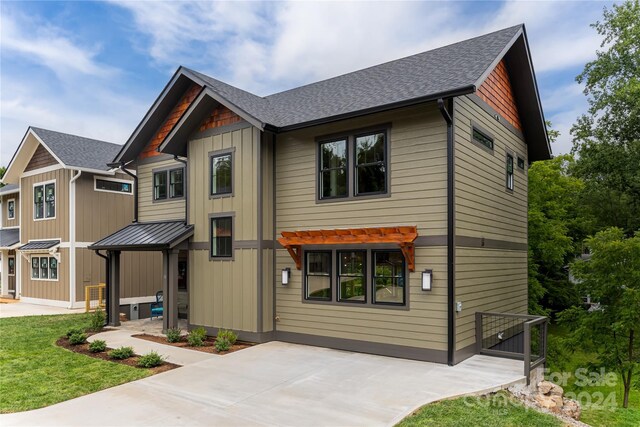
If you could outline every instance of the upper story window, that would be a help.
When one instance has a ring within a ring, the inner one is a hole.
[[[221,216],[219,217],[210,217],[210,258],[233,258],[233,216]]]
[[[94,189],[97,191],[113,192],[118,193],[132,194],[132,182],[130,181],[117,180],[107,179],[101,179],[95,178],[95,184]]]
[[[10,199],[7,203],[7,218],[10,220],[15,219],[15,201],[14,199]]]
[[[153,173],[153,197],[154,201],[173,199],[178,199],[184,197],[184,168],[176,168],[167,170],[155,171]]]
[[[374,131],[364,132],[320,141],[318,157],[318,199],[323,200],[375,195],[380,195],[388,193],[388,129],[379,129]]]
[[[508,154],[507,153],[506,168],[506,186],[508,190],[513,190],[514,188],[514,159],[512,155]]]
[[[517,162],[518,168],[519,168],[523,170],[525,169],[525,160],[522,158],[518,156],[517,158]]]
[[[477,127],[473,126],[472,129],[472,137],[474,141],[481,144],[489,149],[493,150],[494,146],[494,139],[486,133],[478,129]]]
[[[39,183],[33,186],[34,198],[34,219],[48,219],[55,218],[55,205],[56,193],[55,182],[51,182],[47,183]]]
[[[233,192],[233,152],[225,152],[227,153],[214,154],[210,154],[210,196],[231,195]]]

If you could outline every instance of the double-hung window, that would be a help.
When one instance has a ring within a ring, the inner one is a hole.
[[[210,154],[210,196],[232,195],[233,191],[233,155],[230,151],[226,153],[218,154]]]
[[[58,280],[58,262],[56,258],[52,256],[31,256],[31,278],[41,280]]]
[[[7,201],[7,218],[10,220],[15,219],[15,200],[13,199]]]
[[[320,140],[318,156],[318,199],[324,200],[388,194],[388,129],[382,129],[378,130],[351,134],[324,140]]]
[[[331,252],[306,252],[306,298],[312,300],[331,300],[332,296],[331,281],[331,276],[332,272],[331,265]]]
[[[508,190],[513,190],[514,188],[514,158],[511,154],[507,154],[506,167],[506,186]]]
[[[42,184],[37,184],[33,187],[34,195],[34,219],[42,219],[55,218],[55,202],[56,194],[55,183],[44,183]]]
[[[366,302],[366,279],[365,275],[366,265],[366,251],[342,251],[338,253],[338,283],[339,291],[338,300],[342,302]]]
[[[405,286],[405,268],[404,257],[401,252],[373,251],[373,265],[372,278],[375,291],[373,295],[373,299],[374,303],[385,304],[404,304]]]
[[[153,197],[154,201],[184,198],[184,168],[176,168],[174,169],[155,171],[153,173]]]
[[[233,258],[233,216],[221,216],[219,217],[210,217],[210,259],[221,258]]]

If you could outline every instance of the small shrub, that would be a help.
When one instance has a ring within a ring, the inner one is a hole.
[[[84,329],[78,327],[74,327],[74,328],[69,329],[66,334],[67,338],[69,338],[73,335],[82,334],[84,333]]]
[[[172,328],[167,330],[166,334],[167,340],[170,343],[175,343],[180,341],[181,336],[181,332],[182,332],[180,328]]]
[[[131,357],[135,354],[132,347],[119,347],[119,348],[111,350],[109,353],[109,357],[113,359],[123,360]]]
[[[206,337],[206,330],[202,326],[197,328],[190,331],[187,337],[188,344],[191,346],[204,346],[204,341]]]
[[[102,309],[98,307],[93,313],[90,318],[90,326],[91,330],[96,331],[101,330],[104,326],[106,318],[106,313]]]
[[[215,342],[215,349],[219,352],[228,351],[231,347],[232,344],[230,342],[227,338],[217,338]]]
[[[69,338],[69,343],[72,345],[77,345],[85,343],[87,339],[87,335],[84,333],[73,333]]]
[[[102,340],[95,340],[89,344],[89,350],[94,353],[102,352],[106,350],[106,342]]]
[[[152,351],[144,355],[139,358],[137,365],[144,368],[150,368],[158,366],[162,364],[164,360],[164,358],[154,351]]]
[[[225,339],[232,345],[236,343],[237,339],[237,334],[230,330],[219,329],[216,340]]]

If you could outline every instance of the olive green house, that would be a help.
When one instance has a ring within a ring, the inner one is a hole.
[[[165,327],[175,327],[179,314],[187,318],[189,327],[204,326],[211,334],[222,328],[236,330],[242,339],[260,342],[275,340],[454,364],[476,353],[476,312],[523,313],[527,312],[527,170],[530,162],[549,158],[551,153],[524,26],[520,25],[454,44],[265,97],[261,97],[180,66],[110,166],[136,169],[137,222],[99,240],[89,248],[109,255],[110,295],[116,298],[121,286],[117,279],[121,255],[135,250],[163,253]],[[114,307],[110,321],[117,325]]]

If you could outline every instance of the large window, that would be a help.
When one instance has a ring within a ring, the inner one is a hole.
[[[101,179],[95,178],[95,190],[98,191],[112,192],[119,193],[132,194],[132,182],[128,181],[105,179]]]
[[[384,129],[374,131],[364,132],[326,140],[321,140],[319,144],[318,161],[318,199],[322,200],[386,194],[388,190],[388,131]]]
[[[214,217],[210,218],[210,258],[231,258],[233,255],[233,219],[230,215],[229,217]]]
[[[507,156],[506,165],[506,186],[508,190],[513,190],[514,188],[514,159],[512,155],[508,154]]]
[[[305,251],[304,292],[304,299],[308,301],[323,302],[333,304],[357,303],[367,306],[406,306],[407,302],[406,273],[406,264],[402,251],[394,250],[373,249],[367,250],[337,250]]]
[[[331,300],[332,296],[331,281],[331,252],[306,252],[306,287],[305,298],[312,300]]]
[[[345,197],[348,195],[347,176],[347,139],[320,143],[320,197],[324,199],[331,198]]]
[[[52,256],[31,256],[31,278],[41,280],[58,280],[58,262],[56,258]]]
[[[8,275],[11,276],[15,276],[15,256],[8,256]]]
[[[11,219],[15,219],[15,201],[14,199],[10,199],[7,203],[7,218],[11,220]]]
[[[55,187],[55,182],[47,183],[37,184],[33,187],[34,191],[34,219],[42,219],[55,218],[55,198],[56,194]]]
[[[173,199],[178,199],[184,197],[184,168],[175,168],[177,169],[172,169],[153,172],[153,197],[154,201]]]
[[[215,155],[211,155],[210,160],[210,195],[212,196],[232,194],[233,190],[232,185],[233,179],[233,170],[232,153],[224,153],[226,154]]]

